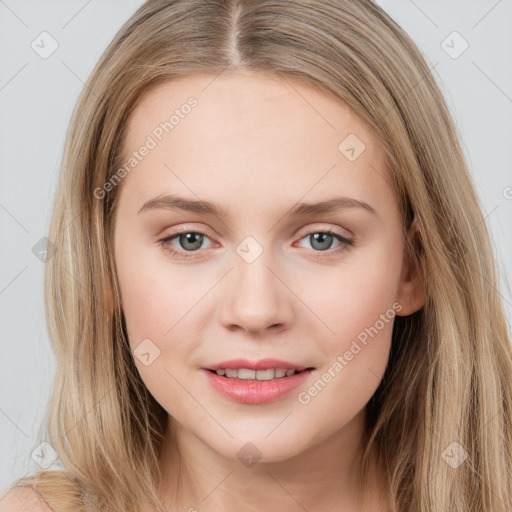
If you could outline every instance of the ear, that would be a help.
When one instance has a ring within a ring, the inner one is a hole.
[[[425,303],[425,291],[424,289],[421,270],[418,266],[418,260],[405,248],[402,267],[397,292],[397,300],[403,307],[397,315],[402,316],[407,316],[417,311],[423,307]],[[419,228],[417,220],[415,218],[410,227],[407,235],[411,246],[416,247]]]

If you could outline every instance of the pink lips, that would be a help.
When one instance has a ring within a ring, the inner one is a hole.
[[[265,359],[253,362],[243,359],[236,359],[208,366],[201,369],[206,375],[211,386],[225,396],[244,404],[259,404],[274,401],[284,396],[307,380],[313,368],[274,359]],[[245,368],[255,370],[263,370],[272,368],[293,369],[300,372],[293,375],[265,381],[236,379],[218,375],[212,370],[229,368],[234,369]]]

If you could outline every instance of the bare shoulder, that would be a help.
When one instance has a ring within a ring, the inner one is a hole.
[[[46,502],[38,492],[29,487],[15,487],[7,491],[4,491],[0,496],[0,512],[53,512]]]

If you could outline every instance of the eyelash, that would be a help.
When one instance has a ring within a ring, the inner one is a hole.
[[[183,230],[158,240],[158,245],[164,248],[173,258],[182,259],[194,258],[196,253],[200,250],[192,251],[183,251],[176,249],[169,245],[172,240],[180,235],[194,233],[210,238],[208,234],[200,230]],[[329,230],[313,230],[303,235],[300,239],[301,240],[313,234],[324,234],[331,235],[343,244],[333,250],[329,249],[321,251],[310,250],[313,252],[312,256],[318,258],[323,258],[322,253],[331,255],[343,252],[349,247],[352,247],[356,245],[354,240]]]

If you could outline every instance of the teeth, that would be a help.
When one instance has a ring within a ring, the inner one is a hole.
[[[290,376],[296,373],[296,370],[292,369],[281,369],[281,368],[261,370],[256,371],[250,369],[243,368],[239,369],[219,369],[215,370],[216,374],[221,376],[225,376],[229,378],[236,378],[244,380],[261,380],[259,381],[271,380],[275,378],[282,378],[286,376]]]
[[[269,369],[267,370],[258,370],[256,373],[256,380],[269,380],[274,379],[275,375],[275,370],[273,369]]]
[[[255,379],[256,375],[256,371],[248,369],[239,369],[237,372],[237,377],[240,379],[248,380],[253,379]]]

